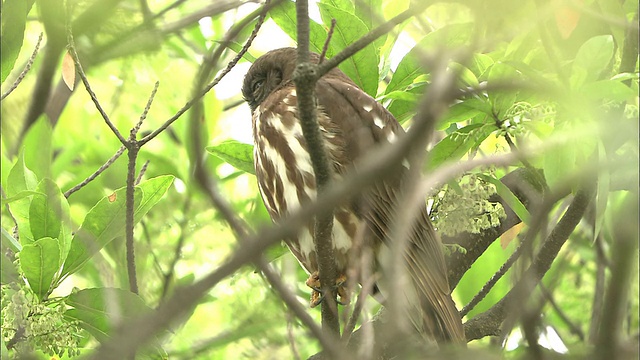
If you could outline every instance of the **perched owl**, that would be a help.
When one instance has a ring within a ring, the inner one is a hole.
[[[242,92],[251,109],[254,141],[254,163],[260,192],[271,218],[275,221],[286,216],[316,197],[316,181],[298,116],[296,88],[292,79],[296,66],[297,50],[293,48],[282,48],[267,53],[255,61],[245,77]],[[374,147],[393,142],[405,132],[391,114],[338,69],[333,69],[317,81],[315,89],[317,116],[334,181],[338,181],[351,170],[357,171],[357,162]],[[450,294],[442,245],[432,226],[425,206],[420,211],[411,229],[404,259],[410,280],[406,292],[417,311],[410,312],[419,319],[411,319],[420,331],[439,342],[466,343],[460,317]],[[332,239],[335,255],[335,261],[339,276],[335,283],[341,302],[348,302],[349,295],[344,286],[350,264],[355,259],[350,252],[358,235],[362,238],[364,246],[370,247],[375,255],[374,265],[381,274],[376,287],[385,295],[385,284],[392,284],[395,279],[386,279],[380,269],[383,257],[388,255],[388,245],[395,241],[388,236],[402,184],[408,171],[405,167],[398,172],[366,189],[353,201],[340,205],[334,209],[334,221]],[[318,268],[313,238],[313,223],[309,223],[295,238],[286,239],[289,248],[305,269],[311,274],[307,284],[313,289],[311,305],[315,306],[323,298],[319,293]],[[319,56],[313,53],[310,60],[317,63]]]

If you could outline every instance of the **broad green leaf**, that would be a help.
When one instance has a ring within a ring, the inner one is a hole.
[[[79,321],[80,326],[86,330],[100,342],[107,341],[117,326],[141,315],[150,313],[154,310],[146,305],[143,299],[138,295],[126,290],[115,288],[88,288],[70,294],[64,303],[73,308],[64,312],[67,319]],[[155,352],[163,353],[159,345],[159,341],[155,341],[152,345]],[[151,354],[146,353],[146,358]]]
[[[603,70],[607,68],[613,56],[614,48],[613,37],[610,35],[602,35],[589,38],[580,48],[573,63],[571,78],[573,86],[579,87],[583,84],[597,80]]]
[[[543,168],[546,181],[550,188],[553,189],[560,185],[566,176],[574,171],[576,166],[577,151],[571,143],[556,150],[551,154],[546,154],[543,157]]]
[[[35,195],[45,195],[36,191],[26,190],[24,190],[9,198],[4,199],[3,198],[1,203],[3,207],[5,205],[24,198]]]
[[[512,89],[507,89],[505,90],[493,90],[488,92],[489,100],[497,117],[502,118],[515,102],[518,93]],[[516,70],[511,65],[499,62],[493,65],[489,71],[488,80],[489,84],[498,86],[501,84],[507,84],[516,81],[519,76]]]
[[[17,283],[20,281],[20,277],[16,268],[16,266],[12,260],[7,255],[3,246],[3,251],[0,257],[0,264],[1,268],[0,279],[1,284],[3,285],[11,283]]]
[[[42,115],[30,128],[26,134],[23,143],[25,164],[35,173],[38,179],[42,179],[46,177],[51,177],[50,172],[51,167],[52,151],[51,143],[52,137],[52,128],[47,115]]]
[[[1,240],[2,248],[3,250],[7,248],[11,249],[14,253],[21,251],[22,247],[22,245],[10,234],[3,228],[0,228],[1,234]]]
[[[470,124],[450,134],[439,142],[434,147],[430,152],[427,169],[433,169],[446,162],[456,161],[460,159],[472,149],[476,148],[496,129],[494,125],[484,124]]]
[[[478,99],[467,99],[463,102],[459,103],[453,105],[449,107],[448,111],[444,114],[441,120],[439,121],[437,126],[438,130],[443,130],[449,127],[453,123],[461,122],[466,121],[482,113],[483,112],[474,107],[469,104],[475,101],[481,101]]]
[[[408,94],[406,98],[393,100],[393,102],[389,105],[388,109],[401,124],[405,122],[415,114],[416,106],[417,103],[424,93],[425,89],[425,84],[421,84],[404,91]],[[397,93],[402,91],[396,92],[390,92],[389,94]],[[409,100],[414,99],[416,100]]]
[[[384,93],[389,93],[393,91],[402,91],[412,84],[417,77],[427,72],[421,65],[421,59],[424,52],[428,50],[434,50],[440,48],[451,48],[464,45],[468,43],[472,32],[472,28],[471,24],[466,23],[462,24],[454,24],[445,26],[427,35],[401,60],[388,85]]]
[[[468,66],[471,71],[475,74],[478,79],[486,79],[485,74],[488,69],[494,64],[494,60],[489,56],[485,54],[475,53],[477,54],[473,54],[472,59]]]
[[[529,224],[530,215],[529,212],[524,205],[513,193],[507,186],[498,179],[495,178],[495,177],[483,174],[478,174],[479,177],[495,186],[498,194],[516,214],[521,220],[524,224]]]
[[[383,18],[382,17],[382,0],[358,0],[358,6],[355,7],[354,13],[367,27],[370,30],[374,28],[381,23],[379,19]],[[376,47],[380,46],[385,42],[385,37],[378,38],[374,43],[379,42],[379,43]]]
[[[363,90],[371,96],[376,96],[378,84],[378,72],[379,56],[374,44],[370,44],[340,64],[339,68],[348,76]],[[321,16],[325,24],[330,24],[332,19],[336,19],[336,24],[329,46],[337,53],[360,38],[368,32],[367,26],[358,18],[353,14],[330,5],[320,3],[319,6]]]
[[[479,82],[477,78],[473,72],[468,68],[456,62],[449,63],[449,68],[455,73],[456,73],[459,79],[465,87],[472,87],[476,88],[479,86]]]
[[[321,4],[325,5],[329,5],[339,9],[353,14],[355,9],[354,10],[354,5],[352,1],[350,0],[321,0],[320,3]],[[363,6],[357,6],[360,8],[364,6],[364,4],[360,4]]]
[[[81,226],[75,234],[71,242],[71,246],[63,268],[62,275],[71,274],[80,268],[97,252],[116,237],[124,234],[125,227],[126,199],[126,187],[117,190],[112,194],[101,199],[87,214]],[[134,225],[160,200],[173,181],[174,176],[160,176],[146,181],[135,187],[134,194],[135,211],[134,216]]]
[[[31,288],[41,301],[48,295],[54,276],[59,271],[60,257],[60,245],[58,240],[50,237],[45,237],[28,244],[24,245],[19,254],[20,258],[20,265],[23,272],[28,281]]]
[[[455,290],[456,294],[462,303],[467,304],[477,294],[479,287],[490,279],[493,275],[508,258],[515,248],[517,242],[513,241],[506,249],[503,249],[499,241],[494,241],[487,249],[474,263],[461,279]],[[511,269],[502,277],[485,297],[466,317],[470,318],[488,309],[503,297],[511,289],[510,280],[510,275],[513,270]]]
[[[210,153],[216,156],[238,169],[245,172],[255,175],[255,172],[253,156],[253,145],[243,143],[233,140],[228,140],[216,145],[206,147],[206,150]]]
[[[2,3],[2,11],[1,24],[2,36],[0,40],[0,44],[2,56],[1,65],[1,78],[0,83],[4,83],[14,66],[20,52],[23,42],[26,21],[28,13],[32,4],[25,0],[4,0]]]
[[[297,24],[295,4],[293,2],[285,0],[279,5],[271,9],[269,13],[273,21],[288,35],[295,41],[297,42]],[[310,19],[310,46],[311,50],[320,53],[327,37],[327,30],[321,25]],[[331,57],[334,53],[331,51],[327,51],[327,57]]]
[[[112,332],[115,326],[124,321],[148,312],[152,311],[138,295],[127,290],[114,288],[89,288],[70,294],[65,301],[67,305],[74,308],[66,311],[65,316],[72,319],[80,321],[81,326],[91,333],[97,340],[101,342],[107,339]]]
[[[605,99],[615,101],[624,101],[637,96],[637,92],[625,85],[621,82],[613,80],[602,80],[600,81],[590,82],[581,87],[580,92],[586,100],[600,100]]]
[[[12,198],[25,191],[35,191],[38,183],[36,176],[30,169],[26,167],[24,159],[24,153],[21,151],[16,162],[8,175],[6,192],[8,197]],[[30,228],[29,221],[29,209],[31,201],[30,197],[23,197],[8,204],[12,214],[16,221],[18,228],[19,239],[22,244],[27,244],[33,242],[33,235]]]
[[[35,190],[43,195],[34,196],[31,202],[29,210],[29,224],[35,240],[45,237],[50,237],[58,240],[61,252],[60,254],[61,266],[68,253],[71,239],[71,225],[69,205],[67,200],[58,187],[51,179],[44,178]]]

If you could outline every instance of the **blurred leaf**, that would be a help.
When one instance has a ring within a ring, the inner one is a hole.
[[[125,228],[126,196],[126,188],[120,188],[109,196],[103,197],[87,214],[81,226],[75,234],[71,243],[71,247],[63,268],[62,275],[71,274],[80,268],[97,252],[116,237],[123,235]],[[134,203],[136,208],[134,214],[134,225],[160,200],[172,182],[175,177],[166,175],[146,180],[134,188]]]
[[[235,140],[227,140],[217,145],[209,146],[205,149],[210,153],[218,157],[241,171],[255,175],[255,172],[253,156],[253,145],[242,143]]]
[[[58,240],[50,237],[44,237],[30,244],[25,244],[19,254],[21,268],[28,281],[31,288],[41,301],[49,294],[49,290],[53,279],[60,267],[60,245]]]
[[[560,34],[563,39],[569,38],[575,29],[580,19],[581,12],[568,5],[561,4],[556,7],[554,12],[556,25]]]
[[[321,16],[325,24],[330,24],[332,19],[336,19],[336,25],[329,46],[337,53],[366,34],[369,30],[365,24],[356,16],[348,12],[327,4],[320,3],[319,6]],[[377,92],[378,82],[378,72],[379,56],[374,44],[370,44],[340,64],[339,68],[348,76],[363,90],[371,96],[375,96]]]
[[[36,191],[24,190],[9,198],[3,199],[2,200],[1,205],[4,206],[15,201],[34,195],[45,195],[41,193]]]
[[[1,269],[0,278],[0,283],[3,285],[11,283],[18,283],[20,280],[20,276],[14,263],[9,257],[3,245],[2,252],[0,262]],[[4,235],[4,229],[2,229],[3,233]]]
[[[279,5],[273,8],[268,12],[274,22],[292,39],[297,42],[297,22],[295,5],[292,1],[285,0]],[[327,37],[327,30],[321,25],[310,19],[310,49],[315,52],[320,53]],[[331,57],[334,53],[327,50],[327,57]]]
[[[530,215],[529,212],[524,205],[503,182],[493,176],[482,174],[477,174],[480,178],[494,185],[496,188],[498,194],[516,214],[524,224],[529,224]]]
[[[452,48],[466,44],[469,40],[472,32],[472,28],[471,24],[454,24],[445,26],[426,35],[400,62],[384,93],[389,93],[393,91],[402,91],[412,84],[417,77],[427,72],[421,65],[421,58],[426,49],[430,50],[444,47],[447,48]]]
[[[25,136],[23,141],[24,157],[25,164],[34,172],[38,179],[42,179],[46,177],[51,177],[51,169],[52,149],[51,145],[52,137],[52,128],[47,115],[41,115],[38,119],[29,129]]]
[[[19,252],[22,249],[22,245],[10,234],[3,228],[0,228],[1,234],[1,242],[3,250],[6,248],[10,249],[15,253]]]
[[[543,158],[543,168],[545,177],[550,188],[552,189],[561,184],[565,177],[570,173],[574,171],[576,164],[576,150],[572,145],[567,145],[558,150],[553,152],[553,154],[547,154]]]
[[[445,113],[437,125],[437,130],[443,130],[449,127],[452,123],[456,123],[465,121],[469,120],[482,113],[481,111],[474,107],[470,106],[470,103],[476,101],[481,101],[478,99],[468,99],[463,102],[455,104],[449,107],[448,111]]]
[[[76,70],[74,61],[70,53],[66,52],[63,58],[62,65],[62,77],[65,84],[69,89],[71,91],[73,91],[75,86]]]
[[[500,244],[503,250],[507,248],[511,243],[519,234],[521,232],[525,225],[525,223],[521,222],[520,222],[509,229],[503,233],[500,237]]]
[[[88,288],[70,294],[64,303],[73,308],[65,311],[65,317],[71,320],[79,321],[81,327],[85,329],[101,343],[109,339],[110,336],[117,327],[117,326],[138,316],[149,313],[153,311],[150,307],[146,305],[142,298],[136,294],[126,290],[114,288]],[[145,353],[144,358],[162,358],[165,351],[161,349],[158,339],[153,342],[154,353]]]
[[[637,96],[637,92],[633,90],[621,82],[614,80],[602,80],[588,83],[581,87],[580,92],[586,100],[600,100],[605,99],[615,101],[625,101],[634,97]]]
[[[353,14],[355,9],[354,10],[354,5],[352,1],[350,0],[322,0],[318,3],[324,5],[330,5],[341,10],[348,12]],[[364,5],[364,3],[360,5]]]
[[[606,69],[610,62],[613,55],[614,49],[613,37],[610,35],[602,35],[589,38],[580,48],[573,63],[571,78],[573,86],[579,87],[584,83],[591,82],[597,80],[601,73]]]
[[[499,119],[502,119],[507,111],[511,108],[515,101],[518,93],[512,89],[506,90],[493,90],[488,92],[490,104],[492,104],[493,110]],[[514,81],[518,78],[518,74],[512,66],[498,62],[491,67],[488,78],[489,84],[497,85],[510,83]]]
[[[2,55],[1,59],[1,78],[0,83],[4,83],[14,66],[20,52],[23,42],[25,27],[27,16],[33,2],[29,2],[25,0],[3,0],[2,5],[1,30],[2,36],[0,42],[1,51]]]
[[[460,159],[472,149],[477,147],[485,139],[496,129],[494,125],[480,124],[470,124],[450,134],[434,146],[430,153],[427,169],[434,169],[446,162],[456,161]]]
[[[35,191],[38,183],[36,176],[30,169],[26,167],[24,159],[24,152],[21,151],[16,162],[10,172],[7,179],[7,196],[11,198],[25,191]],[[12,202],[9,206],[18,228],[19,238],[21,244],[27,244],[34,241],[29,224],[29,209],[31,200],[30,197],[24,197]]]
[[[34,196],[31,202],[29,210],[29,224],[35,240],[45,237],[50,237],[58,240],[60,248],[60,262],[59,266],[61,266],[69,250],[71,238],[71,234],[70,211],[68,202],[57,185],[50,179],[46,178],[41,181],[36,190],[42,195]]]

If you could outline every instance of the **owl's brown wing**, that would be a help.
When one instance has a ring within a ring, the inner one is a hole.
[[[418,294],[424,330],[431,333],[438,340],[466,343],[460,317],[451,297],[446,274],[446,267],[441,243],[430,222],[425,205],[421,210],[410,233],[408,248],[405,258],[415,290]],[[316,87],[316,94],[319,106],[327,116],[339,129],[334,132],[340,135],[345,146],[343,164],[344,170],[366,154],[371,147],[385,143],[393,142],[405,132],[389,112],[371,97],[348,81],[334,77],[320,79]],[[379,182],[363,193],[359,203],[354,204],[354,211],[364,218],[368,226],[370,235],[376,238],[372,242],[384,242],[388,240],[385,236],[389,231],[407,169],[401,166],[401,170],[383,182]]]

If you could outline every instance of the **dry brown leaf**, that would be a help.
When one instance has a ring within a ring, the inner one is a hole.
[[[63,58],[62,67],[62,77],[64,82],[71,91],[73,91],[75,85],[75,81],[76,71],[74,62],[72,56],[67,52]]]
[[[503,250],[507,248],[512,240],[515,239],[524,227],[525,224],[521,222],[515,225],[511,228],[502,234],[500,238],[500,243]]]

